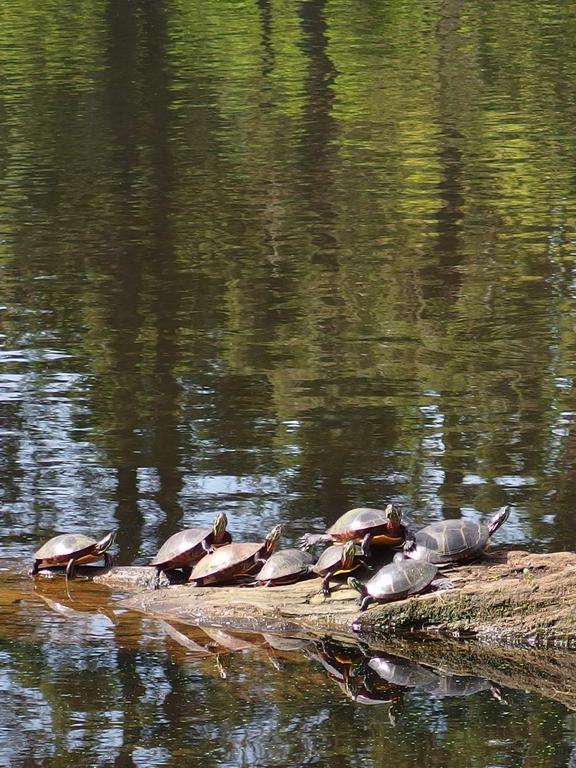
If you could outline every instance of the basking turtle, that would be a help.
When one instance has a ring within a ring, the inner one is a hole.
[[[39,569],[61,566],[66,566],[66,579],[73,578],[75,566],[89,563],[104,559],[105,567],[110,567],[112,560],[107,551],[113,544],[116,536],[116,531],[112,531],[99,540],[77,533],[66,533],[54,537],[44,544],[34,555],[34,562],[30,574],[34,575],[38,573]]]
[[[371,602],[392,602],[421,592],[428,588],[437,576],[438,568],[430,563],[402,559],[383,566],[365,585],[353,577],[348,578],[348,584],[361,593],[360,610],[364,611]]]
[[[251,542],[227,544],[204,556],[193,568],[189,580],[197,586],[201,586],[229,582],[243,576],[251,575],[258,571],[272,553],[281,533],[281,526],[277,525],[270,532],[264,542]]]
[[[323,577],[321,586],[321,590],[325,597],[329,597],[331,593],[329,584],[332,577],[339,574],[348,573],[354,570],[364,563],[361,559],[362,553],[360,548],[355,544],[353,540],[349,540],[343,544],[335,544],[329,547],[323,552],[318,560],[311,569],[313,573]]]
[[[310,575],[314,558],[308,553],[296,548],[290,548],[276,552],[270,556],[254,579],[256,583],[265,586],[273,586],[293,583]]]
[[[155,587],[159,585],[160,576],[162,572],[174,569],[181,569],[186,580],[190,575],[192,566],[206,554],[221,546],[228,544],[232,541],[232,535],[226,530],[227,522],[226,514],[222,512],[215,517],[211,528],[192,528],[183,530],[171,536],[162,546],[149,565],[156,567],[157,575]]]
[[[399,511],[393,504],[389,504],[385,509],[367,508],[362,507],[350,510],[337,519],[323,534],[305,534],[300,541],[300,548],[307,549],[320,542],[343,542],[348,540],[361,541],[362,555],[368,555],[370,544],[385,546],[401,546],[405,539],[405,527],[402,523]]]
[[[411,559],[442,565],[464,562],[475,559],[483,552],[490,538],[508,518],[511,510],[510,506],[506,505],[500,508],[490,519],[486,525],[466,519],[440,521],[427,526],[413,534],[408,534],[406,543],[404,547],[404,554]]]

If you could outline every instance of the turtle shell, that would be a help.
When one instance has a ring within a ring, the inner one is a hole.
[[[189,566],[201,559],[206,553],[202,542],[209,541],[213,533],[213,528],[189,528],[176,533],[169,538],[161,547],[156,555],[150,563],[151,566],[167,568],[168,567]],[[231,536],[227,533],[226,543],[231,541]]]
[[[324,575],[333,568],[341,561],[344,544],[334,544],[325,549],[311,569],[315,573],[319,575]],[[356,554],[359,558],[361,551],[359,547],[356,547]],[[337,568],[333,574],[338,574],[339,572]]]
[[[437,567],[431,563],[412,560],[402,560],[383,566],[365,585],[366,593],[378,601],[386,602],[404,598],[422,591],[428,587],[437,575],[438,571]]]
[[[308,553],[296,548],[291,548],[275,552],[265,563],[255,578],[257,582],[288,583],[291,581],[295,581],[309,570],[315,559]]]
[[[396,537],[390,529],[390,522],[388,517],[387,510],[360,507],[349,510],[339,518],[328,528],[327,533],[334,539],[339,541],[362,536],[370,532],[374,535],[374,543],[378,542],[377,533],[386,534],[393,544],[404,539],[400,531]]]
[[[368,661],[368,666],[382,679],[394,685],[398,685],[404,687],[416,687],[421,688],[438,684],[439,678],[438,674],[427,668],[417,663],[398,657],[379,656],[373,657]]]
[[[223,582],[232,579],[237,576],[251,574],[258,566],[254,561],[264,550],[265,544],[261,542],[246,542],[242,543],[234,543],[223,546],[211,553],[207,554],[200,560],[195,565],[188,581],[200,581],[204,584]]]
[[[97,539],[78,533],[65,533],[52,538],[42,546],[37,551],[34,555],[34,559],[41,562],[46,565],[54,565],[67,563],[70,559],[74,558],[79,565],[80,559],[84,557],[96,554],[96,550],[98,543]],[[102,556],[98,554],[98,560]]]
[[[470,520],[458,519],[437,522],[425,527],[415,534],[415,547],[406,553],[411,559],[440,564],[445,564],[453,562],[461,562],[475,557],[483,551],[489,539],[489,530],[487,526]]]

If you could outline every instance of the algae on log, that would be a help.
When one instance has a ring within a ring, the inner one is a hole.
[[[365,613],[358,613],[357,593],[343,585],[335,586],[332,597],[326,600],[319,592],[319,578],[275,588],[230,586],[208,587],[176,586],[155,591],[145,591],[119,602],[119,606],[190,624],[207,624],[243,630],[291,633],[352,634],[352,628],[363,638],[373,642],[393,635],[418,631],[460,636],[473,636],[486,641],[576,648],[576,616],[573,609],[576,599],[576,555],[572,553],[537,554],[502,550],[487,556],[477,564],[452,568],[448,574],[455,588],[370,607]],[[95,579],[112,587],[130,588],[124,580],[129,568],[114,568]],[[149,577],[150,568],[139,568],[140,576],[134,580],[133,588]]]

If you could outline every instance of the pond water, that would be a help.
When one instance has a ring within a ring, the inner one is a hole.
[[[116,563],[146,563],[166,538],[180,528],[208,524],[217,509],[226,511],[236,539],[254,540],[282,521],[285,547],[306,531],[323,529],[348,508],[396,502],[413,525],[451,517],[483,518],[505,502],[514,507],[497,543],[548,551],[576,548],[576,433],[576,13],[564,0],[494,3],[477,0],[204,0],[86,0],[78,2],[3,0],[0,29],[0,554],[1,764],[12,766],[248,766],[351,765],[575,766],[576,719],[564,704],[534,693],[481,687],[469,697],[409,686],[398,700],[368,707],[363,666],[323,647],[274,652],[259,639],[245,637],[235,651],[193,629],[184,634],[205,650],[182,646],[175,629],[142,617],[110,613],[111,595],[91,585],[74,586],[71,602],[61,581],[39,587],[22,574],[39,544],[63,530],[99,534],[117,528]],[[394,699],[380,677],[371,687]]]

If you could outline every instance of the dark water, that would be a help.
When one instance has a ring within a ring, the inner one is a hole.
[[[117,562],[145,563],[166,537],[183,526],[206,524],[217,510],[226,510],[237,538],[253,539],[281,521],[287,546],[306,530],[322,528],[349,507],[396,501],[414,523],[462,515],[477,518],[508,502],[515,508],[498,541],[550,551],[576,547],[575,495],[576,253],[576,17],[572,4],[557,0],[525,2],[272,0],[88,0],[81,2],[3,0],[0,15],[0,555],[29,558],[40,543],[59,531],[118,532]],[[576,763],[576,720],[561,703],[513,689],[496,699],[489,690],[458,698],[410,689],[394,725],[388,709],[352,701],[316,658],[294,652],[278,663],[261,647],[224,654],[226,661],[184,650],[159,624],[143,618],[107,616],[108,596],[88,591],[63,615],[35,594],[32,583],[5,570],[2,589],[0,763],[12,766],[209,766],[336,765],[567,766]]]

